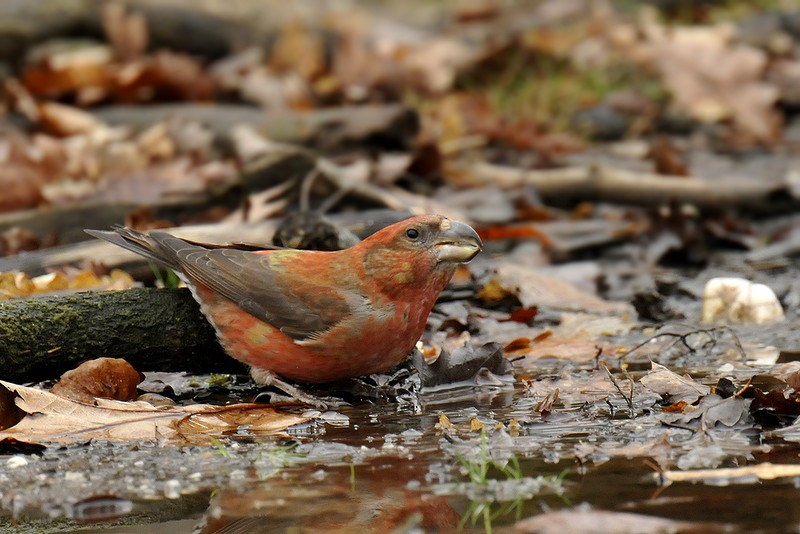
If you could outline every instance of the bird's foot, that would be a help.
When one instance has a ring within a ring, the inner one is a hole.
[[[290,384],[282,379],[274,373],[270,371],[253,367],[250,371],[251,376],[256,383],[261,386],[274,386],[289,396],[289,398],[313,406],[319,410],[323,411],[346,404],[339,399],[331,398],[321,398],[310,394]]]

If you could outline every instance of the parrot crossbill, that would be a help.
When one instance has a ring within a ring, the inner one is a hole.
[[[90,234],[161,263],[177,272],[186,282],[228,354],[262,372],[262,383],[274,378],[311,383],[329,382],[388,370],[403,361],[411,353],[424,330],[429,313],[460,262],[469,262],[483,247],[478,234],[466,224],[437,215],[415,216],[387,227],[347,249],[336,251],[313,251],[278,249],[248,251],[189,242],[159,230],[146,234],[122,226],[112,231],[86,230]]]

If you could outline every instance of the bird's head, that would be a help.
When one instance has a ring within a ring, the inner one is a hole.
[[[424,252],[431,255],[438,262],[445,262],[462,263],[470,261],[482,250],[482,242],[475,230],[467,224],[452,220],[440,215],[425,215],[410,218],[399,222],[386,228],[367,238],[365,242],[373,241],[388,246],[397,251],[402,251],[407,254],[414,255]]]
[[[422,287],[430,283],[443,287],[452,275],[456,264],[471,261],[482,249],[482,242],[475,230],[468,225],[439,215],[425,215],[410,218],[383,229],[364,240],[359,246],[364,248],[364,263],[367,274],[381,278],[387,278],[386,283],[396,289],[406,286]]]

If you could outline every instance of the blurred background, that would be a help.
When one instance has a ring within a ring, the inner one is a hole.
[[[795,1],[566,1],[264,2],[254,0],[186,1],[8,0],[0,6],[0,68],[2,72],[0,151],[0,256],[85,240],[81,228],[123,223],[142,229],[214,222],[256,222],[302,210],[325,214],[380,209],[417,212],[438,211],[488,227],[562,218],[565,208],[572,219],[597,217],[598,202],[653,207],[692,205],[713,214],[740,209],[762,214],[795,209],[792,181],[798,135],[800,12]],[[698,179],[657,181],[658,175]],[[269,227],[259,240],[272,239]]]

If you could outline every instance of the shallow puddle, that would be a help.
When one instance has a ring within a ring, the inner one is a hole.
[[[249,435],[245,428],[236,436],[222,437],[207,448],[158,447],[148,444],[111,445],[102,443],[44,451],[41,455],[13,455],[2,458],[2,506],[17,519],[4,518],[4,530],[19,532],[111,531],[118,532],[196,532],[396,532],[505,531],[523,518],[587,503],[596,509],[643,514],[676,520],[711,533],[715,528],[760,532],[781,532],[800,524],[800,511],[793,504],[800,496],[797,478],[664,484],[658,463],[698,468],[725,467],[765,462],[784,464],[795,463],[800,447],[774,437],[770,444],[750,423],[702,429],[694,424],[664,423],[656,395],[637,389],[632,400],[635,417],[630,418],[630,405],[597,370],[574,371],[549,377],[554,386],[569,388],[543,413],[544,378],[510,392],[488,388],[439,393],[434,397],[407,396],[374,403],[362,399],[291,430],[293,435],[278,438]]]

